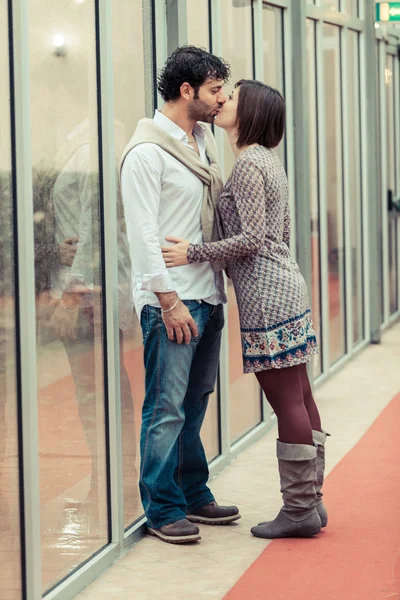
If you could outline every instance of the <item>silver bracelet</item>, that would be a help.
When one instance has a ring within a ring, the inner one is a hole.
[[[75,308],[76,309],[71,309],[65,306],[65,305],[63,301],[64,300],[60,300],[60,303],[63,309],[68,312],[73,313],[77,312],[79,311],[79,307]]]
[[[167,313],[173,310],[178,305],[180,298],[178,297],[176,301],[173,305],[173,306],[168,309],[165,309],[161,308],[161,312],[163,313]]]

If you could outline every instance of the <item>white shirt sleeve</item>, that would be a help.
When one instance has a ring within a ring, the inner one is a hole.
[[[154,292],[166,292],[175,291],[169,272],[165,265],[160,246],[158,221],[161,191],[161,184],[162,166],[159,155],[155,148],[149,144],[142,144],[130,152],[124,162],[121,174],[122,193],[130,252],[131,261],[139,289]]]

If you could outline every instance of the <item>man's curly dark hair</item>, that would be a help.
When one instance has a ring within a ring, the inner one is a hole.
[[[158,91],[165,102],[176,100],[180,97],[180,88],[183,83],[187,82],[194,88],[196,97],[200,86],[208,79],[222,80],[226,83],[230,77],[230,66],[222,59],[210,53],[201,47],[187,46],[178,47],[169,57],[166,62],[158,77]]]

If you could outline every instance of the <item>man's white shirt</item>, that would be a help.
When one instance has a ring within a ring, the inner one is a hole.
[[[143,143],[131,150],[125,159],[121,174],[124,207],[132,266],[133,299],[139,319],[143,307],[147,304],[156,307],[160,306],[155,292],[166,292],[175,291],[182,300],[203,300],[215,305],[225,300],[222,278],[217,276],[210,262],[194,263],[170,269],[166,269],[160,246],[170,244],[164,239],[168,234],[186,239],[193,243],[202,243],[201,212],[203,197],[203,182],[184,165],[159,146],[151,143]],[[157,110],[154,117],[154,122],[170,135],[190,148],[187,135],[182,129]],[[201,127],[196,125],[193,131],[202,161],[207,164],[206,147],[204,133]]]

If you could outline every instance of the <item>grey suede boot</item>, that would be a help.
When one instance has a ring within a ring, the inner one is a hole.
[[[325,446],[326,438],[331,435],[324,431],[319,431],[313,430],[312,433],[314,442],[317,447],[316,467],[317,469],[317,482],[315,487],[316,491],[316,507],[320,517],[322,527],[326,527],[328,520],[328,516],[327,511],[322,501],[323,494],[321,490],[324,482],[325,460]]]
[[[316,506],[316,493],[315,489],[316,475],[316,447],[303,444],[286,444],[277,440],[277,454],[283,500],[284,505],[277,516],[273,521],[261,523],[251,529],[252,534],[257,537],[270,539],[292,537],[311,537],[319,533],[321,526],[321,521]]]

